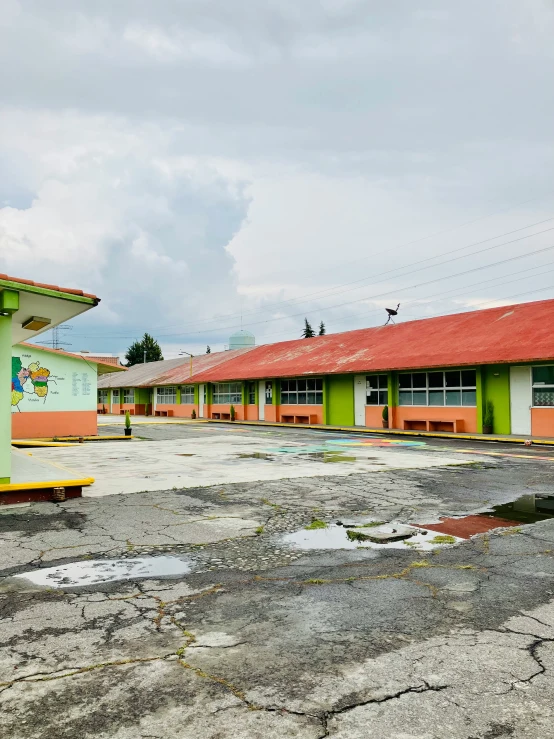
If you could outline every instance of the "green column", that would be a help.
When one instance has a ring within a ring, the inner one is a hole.
[[[275,405],[280,405],[280,381],[274,379],[271,380],[273,389],[272,396],[272,405],[277,406]]]
[[[327,376],[325,376],[322,383],[323,385],[323,400],[322,421],[324,425],[328,425],[328,405],[329,397],[328,380]]]
[[[395,411],[398,404],[398,373],[394,372],[388,372],[388,397],[389,419],[389,428],[395,428],[396,424]]]
[[[181,386],[177,386],[176,391],[176,404],[181,404]]]
[[[6,316],[0,316],[0,484],[9,484],[11,477],[11,371],[12,343],[11,314]]]
[[[483,404],[483,387],[482,370],[480,366],[476,368],[476,408],[477,418],[476,416],[477,432],[482,434],[483,424],[483,413],[484,409]]]

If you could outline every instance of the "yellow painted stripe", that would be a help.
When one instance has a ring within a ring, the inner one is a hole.
[[[554,446],[554,439],[538,439],[532,438],[528,439],[510,436],[476,435],[460,433],[415,431],[379,428],[375,429],[363,427],[341,427],[337,426],[301,424],[274,422],[246,421],[234,421],[214,419],[203,419],[207,422],[234,425],[242,425],[278,427],[288,427],[298,429],[304,428],[323,431],[337,431],[350,433],[396,435],[418,437],[438,438],[515,443],[524,444],[527,440],[537,445],[549,445]]]
[[[65,487],[88,486],[94,483],[95,478],[89,477],[88,478],[37,482],[34,481],[25,483],[5,484],[0,485],[0,493],[15,491],[21,491],[37,489],[46,489],[56,487]]]
[[[36,448],[41,447],[66,447],[73,446],[73,444],[65,442],[55,442],[39,440],[35,441],[29,440],[12,440],[12,446],[17,448],[34,447]]]
[[[180,425],[202,423],[206,423],[212,419],[195,419],[193,420],[181,420],[167,421],[149,420],[145,421],[141,420],[134,422],[131,424],[137,426],[144,425]],[[97,426],[99,427],[123,425],[122,423],[113,422],[111,423],[98,423]]]

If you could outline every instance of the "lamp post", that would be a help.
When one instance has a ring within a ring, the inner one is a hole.
[[[194,355],[186,351],[182,350],[179,354],[179,355],[183,355],[185,354],[189,356],[190,356],[190,376],[192,379],[193,371],[193,359]]]

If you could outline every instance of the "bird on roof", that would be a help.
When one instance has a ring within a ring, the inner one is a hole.
[[[388,319],[384,325],[386,325],[390,322],[395,323],[393,316],[397,316],[399,307],[400,307],[400,302],[395,309],[385,308],[386,311],[388,315]]]

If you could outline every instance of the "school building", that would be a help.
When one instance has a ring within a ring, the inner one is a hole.
[[[554,334],[551,328],[554,317],[554,299],[439,317],[205,355],[192,361],[180,359],[132,367],[125,376],[105,376],[99,379],[98,409],[118,413],[128,410],[132,413],[203,418],[229,420],[233,405],[238,420],[263,421],[398,429],[482,433],[486,407],[493,408],[492,433],[554,437]]]

